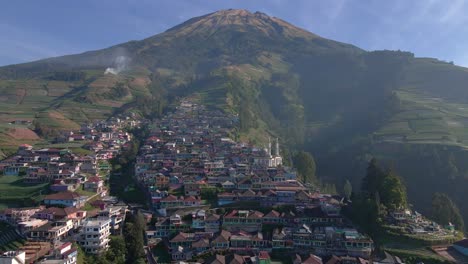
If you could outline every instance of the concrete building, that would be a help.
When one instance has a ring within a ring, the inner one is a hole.
[[[83,250],[87,253],[95,254],[99,254],[107,250],[109,241],[111,223],[111,219],[100,219],[98,220],[87,220],[83,223],[81,231],[78,240],[79,244],[83,247]]]
[[[9,251],[0,255],[0,264],[25,264],[26,262],[26,253],[23,251]]]

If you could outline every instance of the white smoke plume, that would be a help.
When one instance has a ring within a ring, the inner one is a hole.
[[[116,57],[113,63],[113,67],[110,67],[106,69],[104,74],[112,74],[117,75],[128,67],[129,60],[131,60],[128,57],[124,56],[120,56]]]

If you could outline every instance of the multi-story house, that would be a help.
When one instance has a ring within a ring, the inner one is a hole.
[[[201,199],[197,197],[192,196],[186,197],[180,196],[182,197],[177,197],[173,195],[170,195],[160,200],[160,207],[162,208],[185,207],[200,206],[201,202]]]
[[[191,224],[182,220],[182,216],[175,214],[170,217],[167,217],[161,218],[156,222],[154,231],[152,231],[150,235],[154,238],[161,238],[170,237],[170,236],[179,232],[186,232],[190,230],[191,226]]]
[[[205,230],[205,232],[211,232],[215,233],[219,232],[221,225],[221,216],[217,214],[211,213],[207,213],[204,220],[205,222],[204,226]]]
[[[3,264],[22,264],[26,263],[26,252],[24,251],[8,251],[1,254],[0,255],[0,263]]]
[[[35,213],[43,209],[44,209],[44,205],[39,207],[23,208],[9,208],[5,209],[2,211],[0,211],[0,220],[2,220],[8,222],[12,224],[16,224],[20,222],[28,221]]]
[[[225,214],[223,218],[223,222],[222,226],[229,231],[233,231],[244,230],[248,232],[256,232],[261,230],[262,226],[262,217],[265,215],[262,213],[257,211],[247,210],[234,210]]]
[[[282,228],[278,228],[273,231],[272,239],[271,240],[271,244],[273,249],[292,249],[294,245],[293,236],[293,228],[284,227]]]
[[[40,264],[75,264],[77,263],[78,253],[77,249],[73,247],[73,243],[67,242],[60,246],[55,249],[53,253],[53,257],[49,257],[42,261],[38,263]]]
[[[68,207],[74,207],[79,208],[83,206],[84,206],[87,197],[84,197],[77,193],[68,191],[64,191],[66,192],[61,192],[53,194],[48,195],[44,197],[44,204],[48,205],[49,206],[58,205]]]
[[[104,189],[104,182],[100,177],[96,176],[92,176],[86,181],[85,181],[83,186],[84,190],[96,193],[101,193]]]
[[[225,250],[229,248],[230,244],[230,240],[231,234],[229,231],[223,230],[218,234],[214,238],[211,242],[211,247],[216,250]]]
[[[169,240],[169,247],[171,251],[171,252],[175,251],[180,247],[186,248],[190,248],[192,247],[192,243],[196,240],[195,239],[194,233],[189,233],[179,232],[176,236]]]
[[[194,212],[193,212],[191,216],[192,216],[192,228],[196,230],[204,230],[206,222],[205,221],[206,217],[206,213],[205,210],[198,210]]]
[[[100,219],[96,220],[87,220],[83,223],[82,228],[79,235],[77,240],[82,247],[85,252],[93,254],[99,254],[107,250],[109,241],[111,223],[111,219]]]
[[[74,227],[74,222],[70,219],[71,220],[65,220],[54,222],[50,222],[37,228],[31,230],[27,232],[28,238],[35,241],[46,241],[50,242],[55,243],[68,236],[69,236],[70,232]]]
[[[199,196],[201,192],[201,187],[199,183],[193,182],[191,183],[184,183],[184,194],[187,196]]]
[[[112,206],[104,209],[100,211],[98,215],[98,219],[110,219],[111,221],[110,225],[111,227],[110,229],[112,234],[117,234],[121,231],[123,223],[124,224],[127,207],[125,206]]]

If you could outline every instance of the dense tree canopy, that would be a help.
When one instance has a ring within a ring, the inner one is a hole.
[[[136,263],[145,256],[144,247],[144,233],[146,226],[146,224],[143,216],[140,212],[135,215],[130,215],[127,217],[128,221],[125,225],[125,230],[124,234],[126,243],[126,247],[128,254],[127,259],[127,263]]]
[[[382,169],[377,165],[377,161],[376,159],[372,159],[369,163],[367,170],[366,176],[363,178],[362,183],[362,192],[369,196],[374,196],[376,192],[378,192],[379,187],[381,184],[384,177],[384,173]]]
[[[464,223],[463,219],[460,214],[459,210],[455,203],[453,203],[449,196],[443,193],[434,193],[432,200],[432,219],[440,224],[447,225],[451,223],[455,225],[456,229],[460,230],[464,230]]]
[[[386,174],[382,182],[381,187],[379,191],[380,197],[380,202],[390,209],[396,209],[407,206],[406,189],[400,178],[391,171]]]
[[[367,169],[367,173],[362,182],[362,190],[364,195],[369,198],[378,201],[378,204],[382,204],[389,209],[395,209],[405,207],[407,204],[406,188],[400,177],[396,175],[393,171],[385,171],[378,166],[376,159],[372,159]]]
[[[316,170],[316,165],[313,157],[310,153],[302,151],[299,151],[294,157],[294,163],[302,180],[307,183],[312,183],[316,182],[316,178],[315,174]]]

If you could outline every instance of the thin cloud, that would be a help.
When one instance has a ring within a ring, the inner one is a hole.
[[[457,0],[453,1],[444,1],[445,4],[450,3],[445,11],[439,19],[439,22],[444,23],[451,23],[458,24],[462,23],[465,19],[466,14],[464,9],[465,1],[463,0]]]

